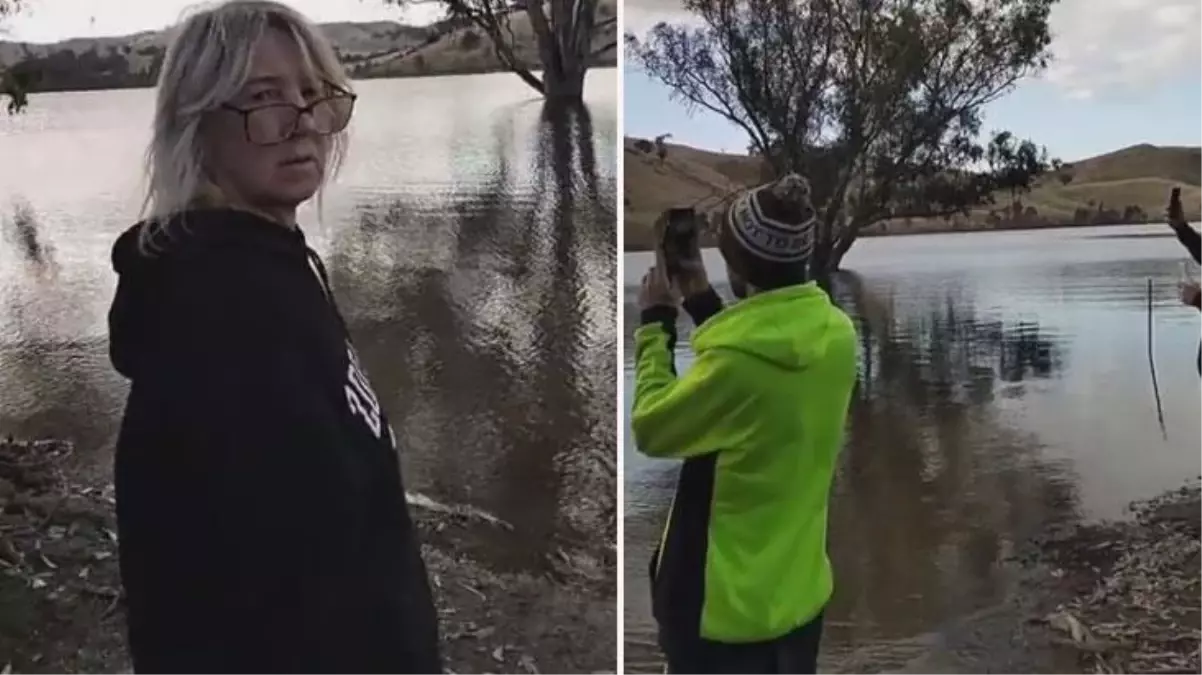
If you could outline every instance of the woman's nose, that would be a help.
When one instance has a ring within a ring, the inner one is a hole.
[[[296,128],[296,133],[301,134],[310,134],[316,132],[316,128],[314,120],[314,112],[310,109],[301,109],[298,116]]]

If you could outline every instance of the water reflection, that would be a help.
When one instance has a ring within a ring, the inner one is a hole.
[[[942,298],[931,297],[925,309],[909,308],[903,316],[897,316],[894,288],[866,289],[863,278],[855,272],[841,272],[834,287],[834,299],[855,318],[861,345],[860,363],[863,374],[857,394],[864,399],[873,398],[877,386],[900,385],[909,389],[901,395],[917,400],[922,407],[964,400],[981,406],[993,400],[999,382],[1017,384],[1027,379],[1043,379],[1055,376],[1063,367],[1067,346],[1033,319],[1018,319],[1009,323],[993,318],[979,316],[965,289],[948,289]],[[1016,387],[1005,391],[1021,391]]]
[[[846,274],[836,281],[836,297],[855,319],[861,334],[861,377],[852,402],[849,435],[832,499],[830,551],[840,581],[830,609],[829,656],[840,670],[896,668],[888,651],[876,645],[936,632],[942,641],[983,639],[957,632],[955,619],[1001,602],[1012,589],[1012,580],[999,566],[1019,543],[1050,522],[1065,522],[1077,517],[1077,494],[1070,465],[1044,459],[1038,439],[1006,427],[992,409],[997,388],[1059,375],[1067,346],[1032,321],[979,320],[963,291],[898,317],[887,297],[868,291],[859,276]],[[900,650],[906,661],[915,657],[911,650]]]
[[[334,237],[330,258],[331,277],[368,369],[393,420],[408,470],[444,498],[477,506],[521,527],[502,541],[481,540],[480,554],[499,565],[554,572],[556,560],[588,558],[595,567],[610,559],[615,535],[614,381],[611,357],[615,348],[613,192],[598,181],[590,115],[586,107],[562,111],[541,111],[531,153],[513,147],[512,118],[499,116],[493,167],[483,187],[471,196],[432,212],[408,196],[395,195],[358,206],[358,226],[343,228]]]

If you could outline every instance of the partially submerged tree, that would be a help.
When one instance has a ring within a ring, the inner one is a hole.
[[[1012,140],[994,141],[1009,152],[996,155],[996,166],[987,166],[987,150],[979,144],[983,107],[1008,92],[1022,78],[1046,68],[1049,58],[1048,14],[1056,0],[683,0],[684,7],[701,21],[699,29],[660,23],[643,39],[627,35],[629,55],[650,75],[668,86],[678,101],[725,117],[748,133],[753,154],[763,156],[771,173],[798,171],[809,176],[821,209],[814,263],[819,276],[834,271],[863,228],[889,218],[949,216],[992,201],[994,190],[1022,189],[1047,167],[1046,156],[1031,143],[1032,154]]]
[[[22,9],[23,4],[23,0],[0,0],[0,21],[16,13]]]
[[[23,78],[18,77],[7,68],[0,66],[0,101],[7,97],[8,101],[5,107],[9,114],[17,113],[24,109],[27,104],[27,87]],[[3,21],[22,9],[23,4],[22,0],[0,0],[0,34],[3,33]]]
[[[599,0],[550,0],[546,2],[521,0],[510,2],[506,0],[387,0],[394,4],[436,2],[444,7],[450,17],[467,20],[481,29],[490,40],[497,58],[509,70],[550,101],[555,102],[578,103],[582,101],[584,81],[589,66],[596,57],[617,47],[616,40],[594,49],[594,36],[599,29],[616,23],[616,15],[605,17],[598,12]],[[539,58],[543,67],[541,77],[528,68],[518,54],[517,38],[511,24],[512,17],[523,12],[528,19],[536,40]]]

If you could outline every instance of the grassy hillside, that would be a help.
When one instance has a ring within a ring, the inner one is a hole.
[[[900,234],[938,231],[1031,228],[1054,226],[1132,223],[1160,220],[1172,187],[1181,187],[1185,209],[1191,220],[1202,219],[1202,147],[1159,147],[1145,144],[1070,163],[1071,182],[1063,183],[1059,176],[1045,176],[1028,194],[1020,195],[1015,203],[1008,194],[995,194],[995,204],[949,221],[921,219],[887,222],[871,229],[864,234]],[[625,139],[625,249],[638,250],[649,248],[651,224],[663,209],[679,206],[693,206],[713,217],[721,208],[721,198],[736,189],[761,183],[761,161],[749,156],[717,153],[668,143],[665,160],[634,147],[638,139]]]
[[[484,33],[462,21],[445,21],[427,26],[410,26],[394,22],[332,23],[319,25],[350,72],[357,78],[366,78],[495,72],[503,69]],[[31,75],[33,91],[61,91],[154,86],[169,38],[167,31],[153,31],[118,37],[78,38],[51,44],[37,44],[0,41],[0,68]],[[518,12],[511,20],[518,56],[531,69],[539,67],[536,43],[525,12]],[[593,47],[598,50],[617,44],[616,22],[597,29]],[[615,16],[616,0],[601,0],[597,10],[598,23]],[[593,65],[616,65],[616,46],[602,50]]]
[[[493,47],[484,32],[474,26],[458,27],[444,35],[438,40],[407,52],[383,59],[378,59],[353,67],[353,72],[360,77],[387,77],[475,73],[499,70],[501,65],[496,56]],[[515,53],[519,60],[531,69],[541,69],[536,41],[529,20],[523,11],[511,17],[510,25],[515,43]],[[616,66],[618,41],[617,22],[611,22],[596,31],[593,40],[593,48],[598,54],[593,63],[598,66]],[[598,24],[615,16],[617,0],[601,0],[597,9]]]

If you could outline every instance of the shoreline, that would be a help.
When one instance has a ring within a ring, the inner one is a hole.
[[[1129,505],[1131,519],[1079,524],[1063,532],[1054,532],[1035,543],[1041,552],[1036,561],[1048,567],[1059,591],[1045,615],[1031,619],[1053,634],[1052,641],[1084,672],[1201,672],[1202,614],[1198,601],[1202,586],[1202,569],[1199,565],[1202,552],[1202,492],[1198,477],[1184,486]]]
[[[426,70],[419,72],[359,76],[351,74],[349,79],[354,82],[377,80],[449,77],[503,73],[513,73],[508,68],[499,65],[480,68],[449,68],[441,70],[428,66]],[[139,83],[120,86],[90,86],[38,89],[27,92],[30,97],[41,94],[136,90],[141,89],[154,89],[158,84],[154,82]],[[611,63],[609,57],[589,66],[589,71],[596,70],[617,69],[616,56]],[[541,68],[534,68],[530,71],[536,75],[541,72]],[[349,74],[354,64],[344,64]]]
[[[133,672],[126,648],[112,484],[86,485],[73,482],[61,466],[72,455],[72,444],[58,440],[0,441],[0,668],[7,672]],[[459,543],[470,539],[477,528],[509,528],[507,524],[469,508],[442,505],[420,495],[407,495],[438,609],[444,669],[451,672],[616,672],[614,560],[606,559],[598,569],[576,568],[567,560],[555,568],[554,577],[495,572],[471,558]]]
[[[1167,224],[1155,222],[1139,223],[1064,223],[1019,225],[999,227],[985,227],[963,228],[895,230],[884,232],[878,230],[863,232],[856,239],[903,237],[948,234],[968,234],[1010,232],[1021,232],[1083,228],[1096,228],[1144,226],[1163,226],[1167,237],[1174,236]],[[624,236],[623,253],[644,252],[653,252],[653,246],[642,241],[631,242]],[[704,236],[702,240],[702,248],[717,246],[716,240],[711,236]]]

